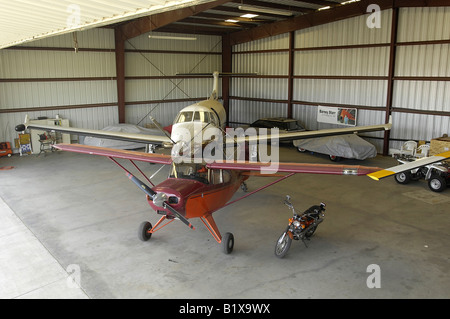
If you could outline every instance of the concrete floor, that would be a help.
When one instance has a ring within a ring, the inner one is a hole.
[[[12,165],[13,169],[0,171],[0,294],[0,298],[234,298],[450,298],[450,251],[447,246],[450,241],[450,189],[438,194],[431,192],[423,180],[403,187],[391,178],[376,182],[366,177],[332,176],[299,174],[219,211],[214,216],[221,232],[233,232],[236,242],[232,255],[223,255],[219,246],[199,220],[191,220],[197,230],[193,231],[180,222],[175,222],[153,235],[149,242],[141,242],[137,236],[138,225],[147,219],[154,224],[158,219],[146,202],[145,197],[117,166],[105,158],[57,151],[43,156],[0,158],[0,167]],[[280,260],[273,255],[275,242],[286,226],[291,213],[282,203],[286,194],[290,194],[299,211],[324,201],[327,205],[326,217],[307,247],[295,240],[286,258]],[[281,147],[280,161],[331,163],[325,156],[298,152],[292,147]],[[362,162],[348,160],[340,163],[385,167],[397,164],[392,158],[379,157]],[[369,289],[367,283],[373,276],[370,264],[379,266],[381,287]],[[247,182],[250,191],[273,179],[254,177]],[[143,163],[140,167],[150,175],[160,167]],[[167,175],[168,169],[164,169],[153,180],[160,183]],[[240,189],[235,196],[244,194]]]

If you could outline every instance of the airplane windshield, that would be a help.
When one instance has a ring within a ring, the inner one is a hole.
[[[201,164],[189,163],[183,163],[181,164],[173,164],[169,177],[172,178],[189,179],[193,179],[205,184],[209,184],[208,177],[208,171],[205,166]]]
[[[186,111],[184,112],[180,112],[175,122],[175,123],[179,123],[190,122],[192,121],[194,112],[190,111]]]
[[[175,121],[175,123],[182,123],[195,121],[198,122],[210,123],[210,122],[215,125],[216,125],[216,121],[215,117],[212,113],[208,112],[200,111],[183,111],[185,112],[180,112],[178,116]]]

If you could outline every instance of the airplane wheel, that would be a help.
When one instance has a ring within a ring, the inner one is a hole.
[[[222,241],[222,249],[225,254],[229,254],[232,252],[234,245],[234,237],[232,233],[227,233],[223,236]]]
[[[144,241],[148,241],[151,237],[152,235],[153,234],[148,232],[153,228],[153,227],[151,223],[147,221],[143,222],[142,222],[139,228],[138,236],[140,240]]]

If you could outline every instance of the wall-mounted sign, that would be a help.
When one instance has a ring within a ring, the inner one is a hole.
[[[318,106],[318,110],[317,121],[323,123],[335,124],[351,126],[356,126],[357,109],[353,108],[342,108],[332,107]]]

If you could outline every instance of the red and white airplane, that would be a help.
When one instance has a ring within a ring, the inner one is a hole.
[[[233,250],[234,236],[229,232],[222,236],[213,218],[213,213],[227,206],[279,182],[297,173],[348,175],[366,175],[381,170],[380,168],[346,165],[264,162],[249,160],[248,147],[252,145],[265,145],[270,142],[276,150],[276,140],[287,140],[363,132],[386,130],[391,129],[391,123],[379,125],[278,134],[273,132],[260,135],[240,135],[232,134],[225,128],[226,114],[224,107],[218,100],[218,72],[214,72],[214,82],[213,91],[210,98],[183,108],[175,119],[170,135],[143,135],[65,127],[60,127],[31,124],[26,117],[25,123],[17,126],[15,131],[23,131],[27,129],[36,129],[122,140],[172,147],[171,155],[105,148],[76,144],[58,144],[53,147],[61,150],[108,157],[123,169],[130,180],[136,184],[140,190],[145,193],[147,201],[154,211],[161,216],[158,222],[154,225],[146,221],[142,223],[139,229],[139,237],[145,241],[150,239],[153,233],[177,219],[186,224],[189,228],[194,229],[190,219],[199,218],[217,242],[222,244],[223,253],[229,254]],[[139,161],[162,164],[171,166],[168,178],[156,186],[139,168],[133,161]],[[232,201],[231,198],[250,176],[277,177],[277,179]],[[136,177],[120,163],[119,158],[128,160],[145,177],[146,183]],[[199,150],[202,156],[198,157],[191,150]],[[227,153],[233,156],[221,156]],[[209,156],[204,156],[207,149]],[[235,151],[239,154],[236,158]],[[231,148],[233,152],[227,152]]]

